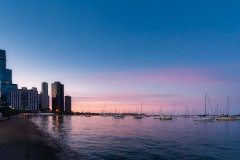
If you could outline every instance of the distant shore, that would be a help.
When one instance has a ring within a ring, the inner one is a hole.
[[[64,151],[64,148],[54,141],[51,137],[44,133],[39,130],[36,125],[27,118],[13,118],[0,121],[0,159],[13,160],[71,160],[77,158],[72,157]]]

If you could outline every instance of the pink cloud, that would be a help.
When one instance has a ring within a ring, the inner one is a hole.
[[[110,82],[119,83],[152,83],[173,84],[214,84],[225,83],[229,81],[223,76],[214,70],[207,69],[191,68],[170,68],[172,69],[153,70],[135,71],[127,71],[99,73],[93,75],[89,75],[86,77],[88,81],[90,81],[98,83],[112,83]]]
[[[115,101],[113,102],[120,101],[130,102],[132,101],[136,102],[137,101],[139,102],[149,100],[157,99],[159,100],[164,98],[165,99],[179,97],[179,95],[175,95],[165,94],[166,95],[160,94],[141,94],[143,95],[135,94],[125,94],[125,95],[107,96],[91,96],[77,97],[73,97],[74,101],[78,101],[82,102],[86,101],[87,102],[94,102],[99,101],[97,102],[111,101]]]

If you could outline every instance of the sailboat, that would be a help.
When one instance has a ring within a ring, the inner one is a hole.
[[[86,116],[84,117],[91,117],[92,116],[89,110],[89,104],[88,107],[88,113],[84,115]]]
[[[117,114],[113,116],[115,117],[113,118],[118,119],[124,119],[125,116],[122,114]]]
[[[160,106],[159,115],[154,115],[154,118],[152,119],[160,119],[161,114],[162,110]]]
[[[172,116],[166,115],[162,115],[158,118],[161,120],[172,120],[174,118]]]
[[[215,119],[213,117],[207,116],[207,92],[205,95],[205,114],[202,116],[194,117],[194,121],[203,122],[211,122]]]
[[[116,105],[115,107],[115,114],[112,116],[116,119],[124,119],[125,118],[124,114],[120,114],[120,110],[118,115],[116,112]]]
[[[102,114],[99,114],[103,117],[108,117],[108,114],[106,112],[106,107],[104,103],[104,110]]]
[[[142,113],[142,102],[141,104],[141,114],[135,114],[133,118],[136,119],[140,119],[144,118],[144,115]]]
[[[216,118],[216,120],[223,121],[234,121],[238,119],[235,117],[233,117],[229,116],[229,105],[230,99],[228,95],[228,100],[227,111],[227,115],[225,116],[221,116],[223,117]]]

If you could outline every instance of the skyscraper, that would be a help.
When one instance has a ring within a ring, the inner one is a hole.
[[[44,82],[43,81],[42,86],[41,100],[42,102],[41,101],[42,106],[42,110],[49,110],[49,102],[48,87],[48,83]]]
[[[9,106],[10,104],[10,91],[13,89],[17,89],[17,84],[12,84],[12,70],[8,69],[6,69],[6,54],[5,50],[1,50],[0,48],[0,88],[1,106]]]
[[[26,86],[21,89],[14,89],[10,91],[11,101],[11,103],[10,103],[12,107],[13,108],[17,110],[38,110],[38,93],[37,88],[32,88],[31,90],[27,90]]]
[[[38,106],[39,110],[42,110],[42,94],[41,92],[38,96]]]
[[[38,110],[38,93],[37,88],[34,87],[30,90],[28,90],[28,110]]]
[[[71,96],[65,96],[65,112],[67,113],[71,113]]]
[[[59,82],[56,82],[52,83],[52,111],[55,112],[61,113],[64,112],[64,85]]]

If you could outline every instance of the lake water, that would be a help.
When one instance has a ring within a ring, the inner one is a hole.
[[[188,160],[224,160],[228,159],[233,160],[240,160],[240,121],[228,122],[221,122],[217,121],[213,122],[200,122],[196,124],[194,123],[192,118],[177,118],[176,120],[166,121],[157,120],[150,117],[139,120],[128,117],[124,119],[115,119],[111,117],[105,117],[95,116],[91,117],[75,116],[50,116],[46,117],[35,117],[31,120],[58,141],[75,151],[85,159],[99,159],[114,160],[121,159],[144,160],[150,159],[167,160],[177,160],[181,159]]]

